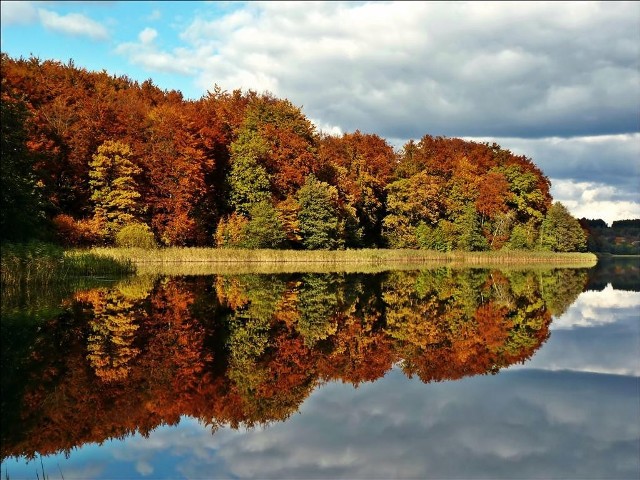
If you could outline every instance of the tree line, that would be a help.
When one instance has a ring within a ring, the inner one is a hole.
[[[601,219],[591,219],[581,218],[579,222],[588,235],[588,242],[587,246],[589,251],[603,253],[607,253],[619,255],[640,255],[640,219],[620,220],[612,222],[611,227]]]
[[[15,242],[46,235],[65,245],[113,245],[125,228],[133,237],[165,246],[208,246],[246,248],[332,249],[377,247],[455,250],[541,249],[555,251],[581,251],[586,249],[585,232],[562,204],[552,202],[549,180],[529,158],[517,155],[497,145],[429,135],[408,142],[398,151],[378,135],[357,131],[336,136],[323,133],[290,101],[251,91],[224,91],[216,86],[199,100],[185,100],[180,92],[161,90],[150,80],[140,83],[123,76],[88,71],[73,64],[29,58],[13,59],[2,53],[2,240]]]

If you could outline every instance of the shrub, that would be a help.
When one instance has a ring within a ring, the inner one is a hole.
[[[228,217],[224,217],[219,221],[214,238],[217,247],[236,248],[242,245],[246,238],[245,231],[249,220],[244,216],[235,212]]]
[[[76,220],[69,215],[59,214],[53,218],[53,223],[57,239],[62,245],[69,246],[77,246],[94,245],[100,243],[104,240],[100,234],[101,227],[96,220],[92,218],[88,219]]]
[[[245,239],[240,246],[254,249],[267,248],[276,249],[282,247],[286,239],[282,225],[278,217],[276,209],[267,201],[263,201],[251,206],[249,211],[251,218],[249,222],[244,226],[244,233]]]
[[[417,242],[420,248],[445,252],[451,250],[449,242],[447,240],[446,235],[441,226],[432,227],[421,221],[416,228],[416,234]]]
[[[134,223],[125,226],[116,234],[115,243],[117,247],[152,249],[158,247],[155,238],[148,225],[140,223]]]

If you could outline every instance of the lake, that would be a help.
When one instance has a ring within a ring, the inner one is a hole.
[[[71,288],[43,288],[36,292],[2,292],[2,479],[229,478],[511,478],[640,479],[640,268],[636,259],[602,261],[593,269],[452,269],[408,270],[377,273],[306,273],[180,276],[144,275],[117,281],[99,280]]]

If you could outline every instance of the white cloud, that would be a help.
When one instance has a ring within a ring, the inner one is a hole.
[[[189,75],[194,73],[197,67],[192,64],[191,59],[191,53],[182,49],[177,49],[170,53],[160,50],[154,41],[158,38],[158,31],[152,28],[147,27],[138,33],[138,42],[128,42],[119,44],[114,51],[129,58],[129,61],[142,67],[149,71],[176,73],[184,75]]]
[[[563,203],[575,218],[600,219],[604,220],[609,226],[614,221],[624,219],[635,219],[640,218],[640,203],[636,202],[622,201],[598,201],[582,202],[561,197],[556,195],[555,199]]]
[[[66,15],[61,15],[53,11],[40,8],[38,11],[39,18],[43,26],[47,29],[70,36],[81,36],[90,38],[94,40],[106,40],[109,36],[107,29],[99,23],[81,14],[75,13],[70,13]]]
[[[0,6],[1,12],[0,19],[2,26],[17,25],[24,25],[34,23],[38,18],[38,12],[31,1],[1,1]]]
[[[625,192],[611,185],[606,185],[595,182],[579,182],[571,180],[559,180],[551,179],[552,185],[551,192],[555,200],[564,204],[575,218],[601,219],[610,225],[614,220],[640,218],[640,192],[626,192],[627,200],[620,198],[625,196]]]
[[[552,329],[571,329],[577,327],[589,327],[613,323],[619,320],[617,312],[631,311],[640,309],[640,292],[616,290],[610,284],[601,291],[589,291],[581,293],[577,300],[566,313],[553,321],[552,325]]]
[[[639,92],[640,32],[637,28],[640,6],[632,3],[592,3],[548,2],[532,4],[508,3],[372,2],[251,2],[217,19],[195,18],[181,35],[192,68],[197,72],[197,83],[204,93],[214,82],[229,90],[237,88],[267,90],[305,106],[306,114],[349,131],[359,129],[391,138],[415,138],[427,133],[455,136],[488,135],[531,137],[637,131],[637,100]]]
[[[344,133],[342,129],[336,125],[332,125],[328,123],[313,119],[309,119],[316,127],[316,131],[326,134],[334,136],[340,136]]]
[[[159,34],[158,33],[155,29],[147,27],[139,33],[138,37],[140,41],[144,44],[148,44],[153,42],[157,36]]]

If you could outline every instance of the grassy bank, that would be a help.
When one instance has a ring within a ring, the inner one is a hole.
[[[60,247],[44,243],[33,242],[26,244],[5,244],[1,245],[0,277],[3,288],[25,284],[32,285],[48,285],[54,282],[58,283],[79,277],[96,276],[120,276],[135,273],[136,269],[133,261],[123,258],[115,258],[102,254],[97,254],[86,251],[76,251],[66,252]]]
[[[177,248],[153,249],[92,248],[89,253],[99,256],[104,256],[131,262],[142,272],[147,271],[176,274],[229,273],[259,273],[309,271],[355,271],[370,272],[397,269],[427,268],[446,265],[464,267],[505,267],[528,268],[540,266],[561,267],[591,267],[597,263],[597,256],[587,253],[562,253],[523,251],[477,252],[443,252],[420,250],[365,249],[359,250],[324,251],[270,250],[245,250],[202,248]]]

